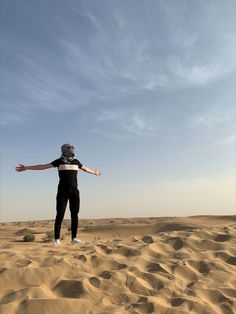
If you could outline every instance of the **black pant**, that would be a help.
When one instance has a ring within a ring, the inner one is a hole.
[[[54,236],[55,240],[60,238],[60,234],[61,226],[64,216],[68,200],[69,200],[69,204],[71,215],[71,237],[72,239],[76,237],[77,233],[78,223],[78,215],[80,207],[80,193],[77,187],[62,187],[58,186],[58,190],[56,200],[56,210],[57,212],[55,221],[54,226]]]

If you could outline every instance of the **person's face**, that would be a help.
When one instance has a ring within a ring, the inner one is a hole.
[[[64,154],[66,157],[74,157],[74,146],[70,145],[71,146],[67,146],[67,147]]]
[[[69,145],[71,146],[68,146],[68,150],[74,151],[72,150],[74,150],[74,146],[73,145]]]

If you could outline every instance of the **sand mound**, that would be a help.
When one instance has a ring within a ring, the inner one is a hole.
[[[34,230],[30,228],[25,228],[21,229],[15,232],[15,235],[20,236],[28,234],[30,234],[34,233]]]

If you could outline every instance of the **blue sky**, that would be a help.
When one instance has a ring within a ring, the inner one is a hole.
[[[77,173],[81,197],[80,218],[166,216],[179,216],[203,214],[235,214],[235,47],[235,0],[177,1],[113,0],[107,1],[51,0],[31,1],[1,0],[1,99],[1,219],[5,221],[42,219],[54,219],[58,175],[56,169],[16,173],[15,168],[19,163],[30,165],[49,163],[60,156],[60,146],[68,142],[74,144],[77,157],[83,165],[102,171],[102,176],[98,177],[82,172]],[[65,218],[70,218],[68,209]]]

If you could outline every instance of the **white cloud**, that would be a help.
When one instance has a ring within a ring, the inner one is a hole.
[[[234,71],[234,66],[226,66],[222,55],[222,60],[214,62],[214,61],[207,63],[202,62],[200,59],[195,63],[187,61],[175,56],[167,58],[167,67],[168,67],[173,87],[182,88],[186,88],[194,86],[200,86],[208,84],[212,82],[220,79],[226,76],[230,73]]]
[[[230,145],[234,143],[234,148],[236,144],[236,137],[234,134],[233,136],[229,136],[221,139],[212,143],[211,145],[214,146],[221,145],[230,144]]]
[[[121,124],[126,130],[132,133],[143,136],[151,136],[155,135],[156,128],[154,125],[150,125],[144,118],[137,114],[136,114],[126,119],[128,120]]]
[[[122,116],[122,112],[116,111],[106,110],[102,110],[98,116],[98,122],[108,121],[115,120],[119,120]]]
[[[77,78],[70,73],[69,69],[61,68],[60,64],[54,63],[50,63],[48,58],[44,56],[35,58],[30,50],[18,44],[7,43],[5,52],[8,57],[10,56],[18,63],[17,71],[14,71],[4,63],[3,75],[5,79],[2,83],[1,101],[4,107],[1,117],[1,124],[4,125],[19,123],[28,119],[30,115],[34,115],[35,110],[43,110],[55,112],[62,112],[75,109],[82,106],[88,105],[91,100],[97,96],[95,92],[86,90],[77,83]],[[9,99],[14,97],[14,101]]]
[[[35,52],[31,46],[25,46],[18,40],[9,40],[5,46],[5,52],[17,65],[17,70],[8,68],[5,76],[7,93],[13,87],[16,95],[22,98],[21,105],[23,109],[33,110],[38,109],[60,112],[71,110],[90,104],[93,100],[110,99],[140,94],[149,95],[150,92],[163,90],[170,92],[177,89],[184,89],[206,85],[224,77],[235,71],[235,34],[221,31],[217,26],[214,33],[204,33],[204,28],[198,27],[189,27],[184,18],[190,7],[184,3],[179,6],[164,4],[143,4],[144,12],[138,7],[131,11],[129,4],[116,4],[104,3],[104,5],[84,3],[80,5],[73,3],[67,3],[73,12],[71,23],[70,16],[66,15],[64,19],[55,19],[63,30],[60,35],[55,34],[55,43],[56,49],[48,43],[42,42],[42,52]],[[130,119],[121,126],[132,132],[140,132],[147,134],[152,134],[152,126],[146,125],[141,129],[141,120]],[[163,14],[163,20],[161,25],[155,16],[155,24],[151,28],[149,23],[154,17],[154,12],[158,7]],[[13,121],[9,114],[4,117],[5,123]],[[213,122],[200,120],[199,124],[204,123],[210,126]],[[108,116],[99,119],[116,120]],[[14,106],[10,104],[10,111],[14,111]],[[82,26],[84,37],[80,32]],[[158,32],[153,36],[155,28]]]
[[[134,110],[121,108],[116,110],[102,110],[97,117],[97,121],[99,122],[100,132],[101,135],[105,135],[107,138],[107,132],[109,133],[109,137],[113,137],[117,138],[120,135],[123,139],[123,136],[127,136],[131,135],[131,137],[139,135],[140,136],[155,136],[158,126],[158,120],[153,117],[147,116],[140,112],[134,112]],[[111,129],[116,129],[116,133],[110,133]],[[103,130],[110,130],[106,131]]]
[[[189,117],[188,126],[192,128],[192,127],[197,128],[202,127],[210,129],[215,127],[222,123],[225,123],[231,120],[231,121],[235,119],[234,115],[227,111],[224,111],[220,109],[210,108],[211,109],[203,113],[197,113],[193,114]]]

